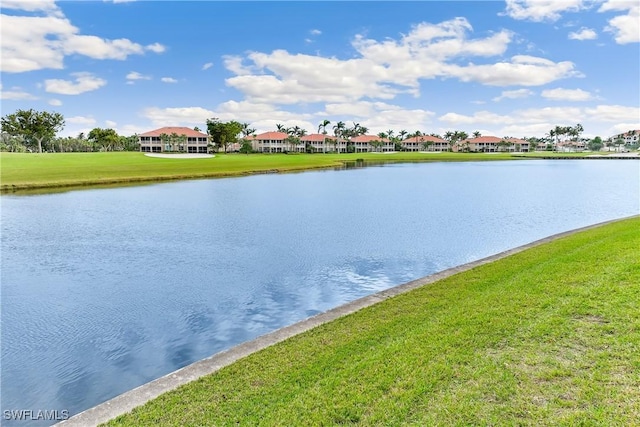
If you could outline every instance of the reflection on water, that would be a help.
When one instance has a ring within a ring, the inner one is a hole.
[[[572,228],[639,213],[639,162],[520,161],[516,162],[467,163],[391,164],[375,168],[348,167],[344,170],[178,182],[113,189],[88,190],[24,197],[2,195],[2,409],[69,410],[72,415],[181,367],[242,342],[355,299],[457,265]],[[12,425],[46,424],[20,422]]]

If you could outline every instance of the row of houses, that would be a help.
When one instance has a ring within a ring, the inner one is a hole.
[[[298,143],[293,143],[285,132],[266,132],[249,138],[254,151],[274,153],[291,151],[296,152],[310,151],[315,152],[338,152],[343,153],[348,151],[348,146],[352,144],[354,152],[389,152],[396,151],[396,141],[387,138],[383,138],[373,135],[362,135],[347,139],[337,138],[322,134],[311,134],[300,137]],[[426,135],[412,137],[398,141],[403,151],[428,151],[432,152],[455,151],[486,152],[528,152],[530,146],[527,141],[515,138],[502,138],[490,136],[485,136],[459,141],[452,145],[448,141],[435,136]]]
[[[141,152],[150,152],[157,153],[161,152],[182,151],[190,153],[207,153],[210,141],[210,137],[206,134],[187,127],[165,127],[140,134],[138,137]]]
[[[372,135],[361,135],[349,139],[337,138],[323,134],[310,134],[292,140],[286,132],[266,132],[246,138],[251,144],[253,151],[267,153],[298,152],[315,152],[322,153],[333,152],[346,153],[351,145],[354,152],[389,152],[396,151],[396,141]],[[455,151],[484,152],[528,152],[530,147],[527,141],[515,138],[506,139],[490,136],[483,136],[459,141],[452,145],[444,139],[434,136],[416,136],[399,141],[402,151],[428,151],[432,152]],[[186,127],[166,127],[139,134],[140,151],[147,152],[183,151],[190,153],[206,153],[210,142],[209,135]],[[231,147],[232,152],[240,147],[236,145]]]
[[[346,153],[351,145],[354,152],[389,152],[396,151],[396,141],[372,135],[362,135],[346,139],[318,133],[306,135],[293,140],[288,133],[274,131],[250,136],[246,138],[251,144],[253,151],[267,153],[298,152],[335,152]],[[527,152],[532,150],[529,141],[516,138],[503,138],[492,136],[483,136],[462,140],[452,144],[438,136],[424,135],[412,137],[399,141],[402,151],[418,151],[441,152],[445,151],[464,152]],[[181,151],[191,153],[208,153],[210,138],[207,134],[185,127],[164,127],[139,135],[140,151],[147,152]],[[553,144],[556,151],[584,151],[586,147],[585,141],[561,141]],[[640,137],[640,131],[632,131],[616,136],[616,141],[626,144],[638,144]],[[236,152],[239,148],[239,144],[235,144],[229,148]]]

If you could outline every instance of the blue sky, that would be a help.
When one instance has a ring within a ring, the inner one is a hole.
[[[636,1],[553,0],[365,2],[324,2],[104,1],[2,0],[2,115],[28,108],[61,112],[67,121],[62,135],[76,135],[96,127],[112,127],[127,136],[165,126],[205,127],[207,117],[248,122],[259,131],[275,130],[275,124],[298,125],[314,133],[322,120],[356,122],[376,133],[390,129],[441,133],[454,129],[499,136],[543,136],[552,126],[583,124],[586,136],[604,136],[640,128],[640,4]]]

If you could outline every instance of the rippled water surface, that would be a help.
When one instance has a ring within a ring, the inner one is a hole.
[[[67,410],[74,414],[181,367],[249,339],[373,292],[569,229],[640,213],[640,161],[529,161],[514,162],[402,164],[351,170],[177,182],[115,189],[86,190],[35,196],[2,196],[2,360],[1,391],[2,409]]]

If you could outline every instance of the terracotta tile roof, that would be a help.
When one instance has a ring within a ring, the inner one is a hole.
[[[273,131],[271,132],[267,132],[259,134],[255,136],[255,139],[260,140],[283,140],[287,138],[288,134],[283,132],[277,132]]]
[[[187,127],[163,127],[158,129],[146,132],[138,135],[139,136],[146,136],[155,137],[159,136],[164,133],[164,134],[171,135],[173,132],[179,135],[183,135],[189,137],[208,137],[208,135],[204,133],[197,131]]]
[[[422,137],[424,137],[424,141],[438,142],[442,143],[446,143],[447,141],[441,138],[435,136],[427,135],[426,135]]]
[[[463,142],[467,142],[471,144],[478,143],[498,143],[502,141],[504,139],[499,137],[491,136],[479,136],[481,137],[467,139]]]
[[[388,142],[388,138],[381,138],[375,135],[362,135],[351,138],[352,143],[353,142],[363,142],[367,143],[372,141],[379,140],[384,142]]]
[[[446,142],[445,140],[440,138],[429,135],[422,135],[420,136],[416,136],[408,138],[407,138],[401,142],[420,143],[422,143],[430,141],[433,142]]]
[[[305,135],[301,137],[300,138],[301,141],[307,142],[321,142],[323,141],[325,137],[329,139],[330,135],[318,134],[308,134],[310,135]]]

